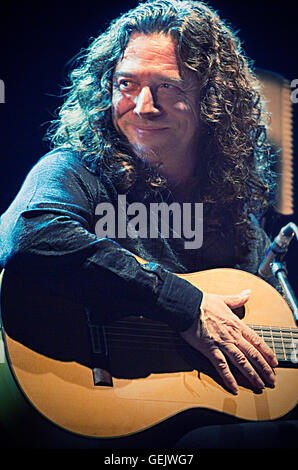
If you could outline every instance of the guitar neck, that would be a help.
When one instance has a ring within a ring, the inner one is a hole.
[[[107,335],[109,345],[113,345],[113,348],[120,349],[143,349],[155,351],[158,347],[161,350],[171,350],[178,345],[185,345],[184,341],[179,334],[173,332],[167,326],[143,317],[130,317],[104,327],[104,334],[102,327],[96,325],[92,325],[93,347],[95,343],[101,344],[100,350],[107,349],[103,346],[104,340],[104,336]],[[258,325],[247,325],[259,335],[274,352],[279,362],[279,365],[295,367],[298,362],[298,329],[290,327],[281,327]]]
[[[279,362],[285,364],[297,364],[298,360],[298,332],[297,328],[283,328],[270,326],[254,325],[249,325],[268,345],[274,352]]]

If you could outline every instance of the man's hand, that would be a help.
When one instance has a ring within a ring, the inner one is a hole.
[[[227,359],[239,369],[242,374],[246,377],[255,389],[263,389],[265,385],[273,385],[275,380],[275,375],[272,368],[277,366],[278,362],[274,353],[264,341],[250,328],[237,317],[231,310],[243,306],[249,299],[250,291],[244,291],[238,295],[232,296],[224,296],[204,293],[201,306],[201,317],[196,320],[188,330],[180,333],[184,340],[193,347],[205,355],[215,367],[222,378],[225,384],[231,392],[236,394],[238,390],[237,383],[228,366]]]

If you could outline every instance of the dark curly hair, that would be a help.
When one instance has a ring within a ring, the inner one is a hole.
[[[113,125],[111,107],[113,71],[121,59],[133,32],[148,34],[157,32],[171,35],[175,42],[178,61],[183,66],[195,72],[199,79],[200,108],[199,113],[201,123],[199,169],[197,180],[200,202],[204,202],[204,227],[221,232],[233,237],[240,251],[244,254],[253,235],[250,229],[250,213],[260,214],[270,204],[274,186],[274,174],[272,168],[272,153],[267,137],[268,117],[259,90],[259,85],[251,64],[242,51],[240,41],[230,27],[206,3],[189,0],[151,0],[140,4],[112,22],[106,31],[93,41],[77,60],[76,68],[70,74],[70,85],[67,90],[67,98],[60,110],[58,120],[53,121],[47,135],[54,147],[69,146],[80,151],[84,162],[94,169],[99,169],[114,181],[122,191],[128,191],[138,183],[155,190],[165,185],[164,180],[152,169],[143,170],[138,159],[122,136],[117,133]]]

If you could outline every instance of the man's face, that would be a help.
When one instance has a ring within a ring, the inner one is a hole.
[[[137,155],[143,156],[145,159],[166,164],[168,160],[172,159],[171,165],[175,164],[175,158],[179,167],[183,158],[185,166],[195,154],[198,129],[198,80],[192,72],[187,71],[181,76],[176,58],[174,41],[170,36],[156,33],[151,35],[139,34],[135,33],[131,37],[122,60],[117,66],[114,73],[112,102],[113,116],[113,122],[116,129],[126,137]]]

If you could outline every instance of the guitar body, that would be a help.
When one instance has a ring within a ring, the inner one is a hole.
[[[290,356],[285,356],[276,370],[276,384],[274,388],[266,388],[260,393],[256,393],[244,382],[240,386],[238,395],[234,396],[226,390],[214,370],[206,360],[179,339],[179,335],[173,333],[162,324],[139,318],[129,318],[106,326],[111,384],[98,386],[94,384],[92,369],[87,361],[70,360],[59,356],[51,357],[22,343],[18,334],[13,337],[13,327],[9,324],[10,312],[7,303],[3,302],[4,337],[7,357],[16,382],[29,401],[39,413],[59,427],[81,436],[108,438],[128,436],[148,429],[187,410],[198,409],[208,409],[244,420],[270,420],[282,417],[296,407],[298,395],[298,380],[296,355],[298,339],[297,332],[290,308],[280,294],[266,282],[246,272],[226,268],[181,275],[182,277],[205,292],[223,294],[235,294],[245,289],[252,289],[251,297],[245,307],[243,321],[250,325],[265,327],[266,335],[278,336],[280,331],[286,332],[286,341],[282,335],[278,351],[282,353],[286,349]],[[1,295],[5,299],[5,287]]]

